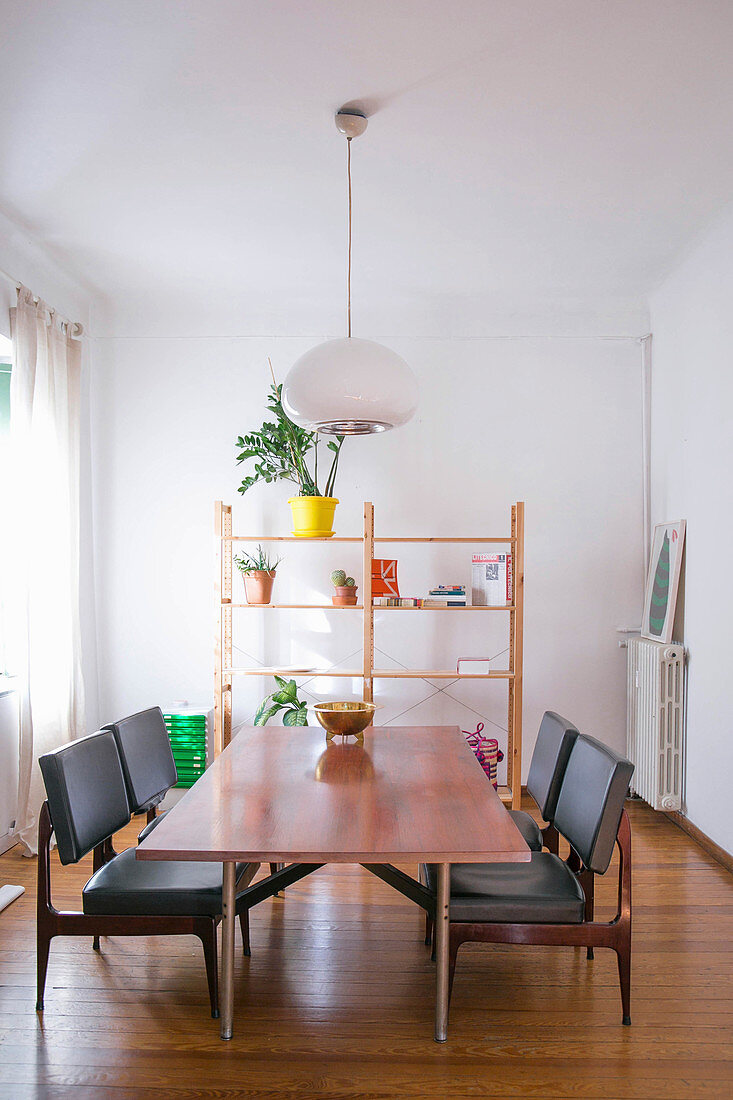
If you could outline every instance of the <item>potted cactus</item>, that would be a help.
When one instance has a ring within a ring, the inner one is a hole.
[[[335,588],[335,592],[332,596],[332,602],[335,607],[342,607],[355,606],[357,603],[357,586],[353,577],[348,576],[344,570],[339,569],[332,572],[330,578]]]
[[[272,560],[268,554],[258,545],[256,554],[244,553],[240,556],[234,556],[234,563],[242,575],[245,589],[246,600],[249,605],[266,605],[270,603],[275,576],[277,567],[282,559]]]

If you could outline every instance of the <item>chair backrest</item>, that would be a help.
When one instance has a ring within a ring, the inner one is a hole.
[[[130,821],[130,811],[120,759],[114,737],[110,731],[102,730],[72,742],[39,758],[39,762],[47,794],[51,820],[62,864],[74,863]]]
[[[581,734],[575,740],[566,769],[555,812],[554,825],[573,847],[587,868],[598,874],[605,874],[611,859],[623,809],[634,767],[632,763],[595,739]]]
[[[112,731],[118,747],[128,794],[133,813],[144,811],[156,806],[178,779],[175,763],[165,722],[160,707],[152,707],[105,727]]]
[[[533,797],[545,821],[549,822],[553,821],[563,778],[573,745],[579,732],[574,725],[556,712],[546,711],[541,722],[530,766],[527,782],[528,793]]]

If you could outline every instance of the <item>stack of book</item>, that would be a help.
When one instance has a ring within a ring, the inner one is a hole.
[[[374,607],[423,607],[424,601],[420,598],[375,596],[372,601]]]
[[[464,585],[440,585],[430,590],[428,596],[423,602],[423,607],[467,607],[466,589]]]

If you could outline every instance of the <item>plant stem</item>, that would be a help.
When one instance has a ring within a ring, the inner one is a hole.
[[[334,457],[329,475],[326,483],[325,496],[329,497],[332,495],[335,485],[335,481],[341,449],[344,440],[343,436],[339,438],[338,446],[338,450],[334,453]]]

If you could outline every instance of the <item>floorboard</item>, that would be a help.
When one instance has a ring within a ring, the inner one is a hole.
[[[107,938],[99,955],[85,939],[57,939],[52,944],[44,1014],[35,1014],[35,861],[22,858],[17,847],[0,858],[0,881],[25,885],[26,894],[0,914],[0,1097],[18,1100],[241,1097],[352,1100],[359,1098],[558,1098],[638,1100],[728,1099],[733,1093],[733,877],[667,819],[632,802],[634,922],[631,1029],[622,1027],[615,957],[599,949],[592,964],[579,949],[465,945],[459,956],[447,1044],[433,1043],[434,968],[424,945],[422,914],[385,884],[356,867],[326,867],[252,911],[252,958],[244,959],[237,941],[235,1039],[223,1044],[210,1017],[201,946],[194,938]],[[63,869],[53,855],[54,900],[59,907],[76,908],[92,861]],[[597,913],[610,917],[615,903],[615,864],[597,886]],[[135,843],[136,825],[117,834],[116,849]]]

